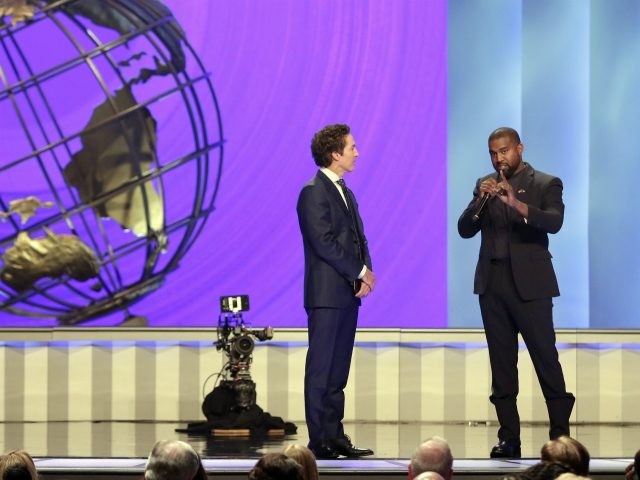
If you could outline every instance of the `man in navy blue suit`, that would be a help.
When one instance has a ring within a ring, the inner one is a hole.
[[[308,333],[309,343],[305,371],[305,413],[309,436],[309,447],[318,458],[358,457],[374,454],[371,450],[354,446],[344,432],[342,422],[344,414],[344,389],[347,383],[361,299],[370,294],[376,285],[362,222],[353,193],[347,188],[342,177],[354,170],[358,153],[354,139],[347,124],[327,125],[313,136],[311,147],[312,155],[320,170],[302,189],[296,206],[303,240],[305,261],[304,292],[304,306],[308,316]]]

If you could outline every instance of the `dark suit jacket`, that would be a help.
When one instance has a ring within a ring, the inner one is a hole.
[[[304,293],[304,308],[330,307],[335,308],[345,308],[360,302],[354,295],[350,282],[356,280],[365,263],[371,269],[371,261],[361,219],[358,210],[355,198],[351,195],[355,210],[355,216],[363,243],[364,261],[359,258],[356,233],[348,210],[336,187],[324,173],[318,171],[315,177],[304,186],[300,193],[297,205],[298,218],[303,239],[305,262]]]
[[[559,290],[548,247],[548,234],[558,232],[563,224],[564,208],[562,193],[563,186],[560,179],[536,170],[527,164],[521,183],[515,193],[517,198],[528,205],[528,218],[526,223],[522,217],[515,216],[510,224],[509,235],[509,243],[511,266],[517,291],[523,300],[531,300],[559,296]],[[490,216],[485,213],[478,222],[474,223],[472,217],[476,210],[475,201],[479,194],[479,184],[494,173],[477,180],[473,199],[460,217],[458,223],[459,234],[464,238],[471,238],[480,230],[482,237],[478,263],[476,269],[474,284],[474,293],[483,294],[487,286],[490,264],[490,247],[487,238],[491,231],[489,228]],[[491,201],[500,201],[498,198]]]

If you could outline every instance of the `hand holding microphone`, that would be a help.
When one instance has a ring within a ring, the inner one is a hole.
[[[480,185],[480,192],[483,193],[477,209],[473,216],[473,222],[477,222],[482,215],[490,198],[496,195],[504,195],[506,190],[497,188],[498,182],[506,182],[506,178],[504,176],[504,171],[509,167],[505,166],[501,166],[497,174],[496,178],[490,177],[483,181]]]

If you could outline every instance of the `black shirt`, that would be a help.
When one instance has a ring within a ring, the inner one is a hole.
[[[490,246],[491,258],[495,260],[508,260],[510,257],[509,242],[509,235],[510,225],[519,214],[497,198],[493,196],[487,205],[489,215],[488,230],[488,238]],[[526,167],[519,172],[510,177],[508,181],[514,191],[517,192],[526,169]]]

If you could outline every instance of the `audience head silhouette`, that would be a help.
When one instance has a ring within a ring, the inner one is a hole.
[[[556,439],[551,440],[544,444],[541,450],[541,460],[548,462],[556,462],[564,464],[570,467],[571,471],[580,476],[588,476],[589,470],[590,455],[585,446],[578,441],[568,436],[562,436]]]
[[[414,479],[424,472],[436,472],[446,480],[451,480],[453,473],[452,467],[453,463],[453,457],[448,443],[443,437],[434,436],[424,441],[417,447],[412,456],[409,466],[409,478]]]
[[[519,479],[522,480],[554,480],[561,475],[565,473],[571,473],[570,467],[562,463],[542,461],[528,468],[520,474]]]
[[[248,480],[303,480],[303,470],[300,464],[291,458],[282,453],[269,453],[261,457],[254,467],[249,473]]]
[[[305,446],[301,445],[293,444],[286,447],[284,451],[285,455],[300,464],[303,470],[303,476],[304,480],[318,480],[319,477],[316,460],[315,456],[311,450]]]
[[[444,480],[442,476],[439,474],[435,472],[427,471],[428,472],[423,472],[417,476],[416,476],[414,480]]]
[[[16,451],[12,451],[0,457],[0,480],[38,480],[38,474],[32,458],[25,450],[18,450]]]
[[[176,440],[161,440],[155,444],[149,456],[146,464],[144,476],[145,480],[205,480],[207,476],[200,458],[191,445],[185,442]]]

